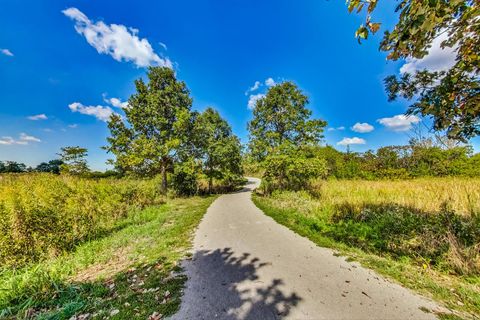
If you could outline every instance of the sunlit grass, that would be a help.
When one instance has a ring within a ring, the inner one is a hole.
[[[0,317],[33,317],[41,319],[68,319],[75,314],[88,314],[94,318],[108,317],[115,319],[147,318],[155,312],[164,316],[174,313],[180,304],[181,289],[185,280],[183,276],[172,276],[172,272],[179,269],[179,260],[184,257],[191,242],[192,232],[215,197],[194,197],[182,199],[170,199],[167,204],[132,211],[117,224],[118,228],[105,237],[89,241],[78,246],[73,252],[19,269],[4,269],[0,274]]]
[[[0,267],[21,267],[26,264],[57,256],[69,251],[82,242],[94,239],[108,234],[118,227],[118,222],[126,217],[129,210],[142,208],[146,206],[165,202],[165,197],[160,194],[157,179],[88,179],[70,176],[43,174],[9,174],[0,176]]]
[[[276,195],[278,205],[289,207],[289,201],[294,201],[294,205],[306,213],[313,211],[318,212],[346,202],[353,206],[359,207],[365,204],[394,204],[411,207],[427,212],[436,212],[446,208],[462,215],[470,215],[480,212],[480,178],[468,178],[453,177],[449,178],[426,178],[390,181],[386,180],[371,181],[361,180],[319,180],[313,185],[313,189],[318,193],[318,201],[313,202],[288,196],[288,192]]]
[[[300,234],[307,237],[319,245],[336,249],[342,253],[383,274],[396,280],[406,286],[445,303],[448,307],[458,311],[460,316],[469,318],[468,314],[480,316],[480,178],[424,178],[415,180],[395,181],[331,180],[317,182],[311,192],[276,192],[268,197],[254,195],[253,200],[266,214]]]

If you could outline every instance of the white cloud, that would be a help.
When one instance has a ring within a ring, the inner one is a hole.
[[[33,136],[28,135],[25,133],[21,133],[20,136],[20,141],[31,142],[41,142],[41,140],[40,139]]]
[[[343,126],[339,127],[335,127],[337,128],[331,127],[326,130],[328,131],[341,131],[345,130],[345,127]]]
[[[4,55],[12,57],[15,55],[8,49],[0,49],[0,52]]]
[[[110,119],[111,115],[115,113],[110,107],[106,106],[96,105],[98,106],[86,106],[81,103],[77,102],[75,102],[68,105],[69,109],[73,112],[77,112],[82,114],[89,115],[93,116],[102,121],[106,122]]]
[[[44,114],[37,114],[39,115],[34,115],[26,117],[30,120],[36,121],[39,120],[46,120],[49,118]]]
[[[0,145],[28,145],[30,141],[31,142],[40,142],[42,141],[38,138],[33,136],[31,136],[25,133],[21,133],[19,136],[19,139],[14,139],[13,137],[9,136],[3,136],[0,140]]]
[[[400,69],[400,74],[409,73],[414,73],[421,70],[426,69],[430,71],[442,71],[446,70],[450,68],[455,64],[456,52],[457,47],[451,48],[449,47],[441,48],[441,43],[448,38],[448,34],[449,33],[445,32],[433,40],[431,48],[428,50],[428,54],[422,59],[411,58],[407,58],[405,63]]]
[[[338,127],[334,128],[336,127],[330,127],[326,130],[329,131],[337,131],[335,130],[341,131],[345,130],[345,127],[343,126]]]
[[[247,95],[251,92],[253,92],[257,90],[261,87],[261,82],[259,81],[255,81],[254,85],[248,89],[245,93],[245,95]]]
[[[128,108],[128,102],[126,101],[122,102],[119,98],[104,98],[104,101],[115,107],[119,108],[124,109]]]
[[[168,48],[166,44],[162,42],[159,42],[159,44],[166,52],[168,49]]]
[[[245,95],[249,95],[252,92],[256,91],[261,87],[263,86],[262,82],[258,81],[255,81],[254,85],[248,89],[245,93]],[[271,87],[276,85],[276,83],[274,79],[270,77],[264,81],[264,82],[267,87]]]
[[[271,78],[266,79],[265,81],[265,85],[269,87],[275,86],[276,84],[276,82],[272,79],[274,78],[269,77]]]
[[[108,25],[102,21],[92,22],[86,15],[76,8],[72,7],[62,11],[63,14],[75,21],[75,30],[86,38],[87,42],[97,50],[100,54],[108,54],[118,61],[132,61],[139,67],[146,67],[152,65],[158,65],[172,68],[172,62],[167,58],[160,58],[154,51],[147,38],[140,39],[137,35],[139,30],[132,28],[128,28],[123,25],[112,24]]]
[[[351,129],[352,131],[360,133],[366,133],[370,132],[374,130],[374,127],[371,125],[367,123],[357,123],[359,122],[355,123]]]
[[[78,124],[72,124],[68,125],[69,128],[73,128],[73,129],[78,127]]]
[[[336,144],[339,145],[345,146],[349,145],[362,144],[366,144],[366,142],[364,139],[356,137],[352,137],[354,138],[344,138]]]
[[[2,136],[4,137],[0,138],[0,145],[11,145],[15,144],[16,140],[9,136]]]
[[[252,110],[255,108],[257,101],[265,97],[265,94],[258,94],[254,95],[250,95],[248,103],[248,107],[251,111]]]
[[[400,115],[396,115],[392,117],[388,118],[383,118],[376,120],[381,124],[383,125],[387,128],[393,131],[399,132],[403,131],[407,131],[411,129],[413,124],[419,123],[421,120],[420,118],[414,115],[408,116],[402,114]]]

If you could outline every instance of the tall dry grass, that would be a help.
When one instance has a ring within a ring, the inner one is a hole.
[[[0,267],[20,267],[26,264],[48,258],[71,250],[78,244],[85,241],[111,232],[132,208],[163,202],[163,198],[158,191],[158,181],[152,180],[114,179],[101,179],[97,180],[66,176],[59,176],[48,174],[11,174],[0,176]]]
[[[400,257],[409,257],[417,261],[460,274],[480,274],[480,178],[456,178],[428,178],[393,181],[335,180],[317,181],[309,192],[276,192],[270,197],[263,200],[270,206],[281,209],[295,221],[314,232],[368,251]]]
[[[394,204],[402,206],[411,207],[427,212],[437,212],[446,209],[462,215],[471,215],[480,212],[480,178],[447,177],[449,178],[422,178],[418,179],[390,181],[386,180],[371,181],[363,180],[319,180],[315,182],[313,188],[319,196],[318,206],[334,206],[347,202],[351,205],[360,207],[366,204]]]

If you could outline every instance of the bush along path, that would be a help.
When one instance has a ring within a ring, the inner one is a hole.
[[[250,178],[246,188],[240,192],[221,196],[209,208],[196,233],[191,259],[185,261],[184,265],[188,279],[180,310],[172,319],[276,319],[280,318],[303,319],[435,319],[437,315],[448,311],[433,302],[416,295],[408,290],[381,277],[374,272],[335,254],[332,250],[316,246],[313,242],[296,234],[262,213],[251,200],[251,192],[259,183],[258,179]]]

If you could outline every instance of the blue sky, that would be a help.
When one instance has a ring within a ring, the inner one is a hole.
[[[0,0],[0,84],[0,160],[15,160],[31,165],[54,158],[61,146],[80,145],[89,149],[89,162],[93,169],[104,169],[108,156],[100,147],[105,145],[108,132],[104,119],[112,112],[121,113],[122,105],[134,91],[134,80],[145,75],[145,65],[169,65],[176,70],[179,79],[186,81],[194,101],[194,109],[201,110],[212,105],[227,119],[243,142],[247,141],[246,123],[251,118],[248,101],[265,92],[270,84],[292,79],[310,98],[310,107],[316,116],[325,119],[329,124],[325,134],[327,143],[344,150],[347,143],[356,151],[363,151],[385,145],[407,143],[409,125],[420,119],[400,117],[408,105],[405,101],[388,103],[382,82],[385,76],[424,67],[439,69],[447,67],[452,62],[452,54],[434,47],[424,60],[386,62],[386,55],[378,50],[379,35],[359,45],[353,33],[363,20],[363,15],[348,14],[344,1],[305,0],[294,2],[287,0],[135,1],[28,1]],[[391,7],[380,7],[376,16],[383,23],[381,31],[392,27],[396,20]],[[474,139],[472,143],[477,148],[479,139]]]

